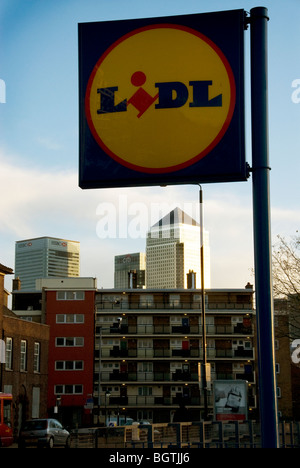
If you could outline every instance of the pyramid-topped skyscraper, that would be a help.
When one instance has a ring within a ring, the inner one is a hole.
[[[192,271],[196,274],[196,287],[201,288],[200,253],[200,228],[199,223],[179,208],[176,208],[153,225],[148,232],[146,250],[146,287],[150,289],[183,288],[187,288],[187,274]],[[205,288],[210,288],[210,261],[209,238],[208,232],[204,231],[204,270]]]

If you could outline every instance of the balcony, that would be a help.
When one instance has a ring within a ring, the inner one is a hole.
[[[165,302],[157,301],[140,302],[136,301],[130,303],[127,301],[102,301],[96,298],[96,303],[97,311],[108,310],[120,311],[133,310],[201,310],[201,300],[190,301],[170,302],[167,299]],[[225,311],[232,310],[243,310],[252,311],[252,304],[250,300],[243,303],[231,302],[206,302],[206,309],[211,310]]]
[[[201,348],[180,349],[158,348],[140,348],[126,349],[114,348],[116,349],[103,348],[101,351],[101,358],[104,359],[139,359],[141,360],[146,359],[175,358],[175,357],[184,359],[191,358],[195,358],[202,359],[203,355]],[[224,359],[228,360],[235,359],[239,359],[243,360],[248,359],[254,359],[254,349],[245,349],[241,347],[236,349],[228,348],[230,349],[225,349],[207,348],[207,358],[212,360],[215,359]],[[99,356],[99,353],[96,349],[95,354],[96,360]]]
[[[108,402],[107,408],[111,408],[115,406],[138,407],[148,408],[152,407],[161,406],[178,406],[183,397],[173,396],[166,397],[162,396],[156,396],[152,395],[148,396],[140,396],[132,395],[134,396],[120,397],[110,397]],[[191,406],[203,406],[204,402],[203,397],[195,396],[184,398],[185,404]],[[213,405],[213,397],[209,395],[208,400],[209,405]]]
[[[236,349],[216,349],[215,352],[215,357],[218,358],[226,358],[230,359],[234,358],[253,359],[254,357],[254,350],[252,349],[245,349],[242,347],[240,347]]]
[[[123,324],[120,329],[114,325],[110,327],[108,331],[103,330],[102,337],[108,337],[111,335],[136,335],[140,336],[163,335],[195,335],[202,336],[202,327],[201,323],[199,325],[179,326],[167,324],[158,325],[150,324],[145,325],[141,324],[131,325]],[[206,324],[206,330],[207,336],[221,335],[244,336],[253,336],[254,330],[252,326],[248,327],[229,325],[220,325]],[[96,334],[99,334],[99,328],[97,325],[96,330]]]
[[[181,382],[198,381],[198,374],[196,373],[192,373],[179,370],[176,370],[176,372],[171,374],[172,376],[172,380],[176,382]]]
[[[122,383],[125,382],[163,382],[198,382],[198,374],[193,372],[186,372],[180,371],[173,372],[169,371],[139,372],[121,372],[117,370],[112,371],[114,372],[101,372],[101,383],[116,382]],[[97,376],[94,378],[97,379]]]
[[[245,358],[249,359],[253,359],[254,357],[254,350],[252,349],[245,349],[242,347],[238,347],[238,349],[234,350],[234,357]]]
[[[119,358],[123,358],[128,357],[128,349],[120,349],[119,347],[115,347],[111,350],[109,350],[109,357]]]
[[[189,334],[191,330],[190,326],[186,326],[188,325],[184,326],[172,326],[172,333],[177,334]],[[198,327],[194,327],[194,333],[197,333],[199,331]]]
[[[179,357],[186,358],[191,356],[191,350],[189,349],[173,349],[172,352],[172,357]]]

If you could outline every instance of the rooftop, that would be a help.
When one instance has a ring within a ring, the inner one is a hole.
[[[154,228],[154,227],[171,226],[177,224],[185,224],[195,226],[199,226],[199,223],[179,208],[177,207],[168,214],[161,219],[155,224],[151,227]]]
[[[0,273],[3,274],[13,274],[13,269],[10,268],[5,266],[4,265],[0,263]]]

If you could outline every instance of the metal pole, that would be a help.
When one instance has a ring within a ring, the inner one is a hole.
[[[99,360],[98,379],[98,422],[100,425],[100,414],[101,398],[100,393],[101,395],[101,357],[102,339],[102,328],[100,325],[99,332]],[[106,425],[106,421],[105,424],[103,425]]]
[[[207,379],[206,370],[207,366],[206,333],[205,305],[205,292],[204,269],[204,234],[203,211],[203,195],[202,186],[199,184],[200,191],[199,192],[200,221],[200,254],[201,276],[201,282],[202,316],[202,346],[203,350],[202,369],[203,392],[204,398],[204,420],[208,420],[208,409],[207,386]]]
[[[251,97],[252,119],[252,161],[253,183],[253,211],[256,300],[258,346],[259,386],[259,396],[262,444],[262,448],[278,448],[278,429],[275,368],[273,304],[272,265],[270,217],[269,157],[268,144],[268,83],[267,60],[267,36],[268,10],[263,7],[252,8],[250,13],[251,35]]]

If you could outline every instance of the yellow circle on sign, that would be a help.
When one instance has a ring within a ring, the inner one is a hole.
[[[138,171],[158,173],[175,171],[191,165],[205,156],[221,141],[231,121],[235,105],[235,81],[230,65],[222,52],[211,40],[194,30],[183,26],[168,24],[159,24],[145,27],[131,32],[116,42],[101,56],[90,77],[87,89],[85,106],[87,119],[94,138],[108,155],[123,165]]]

